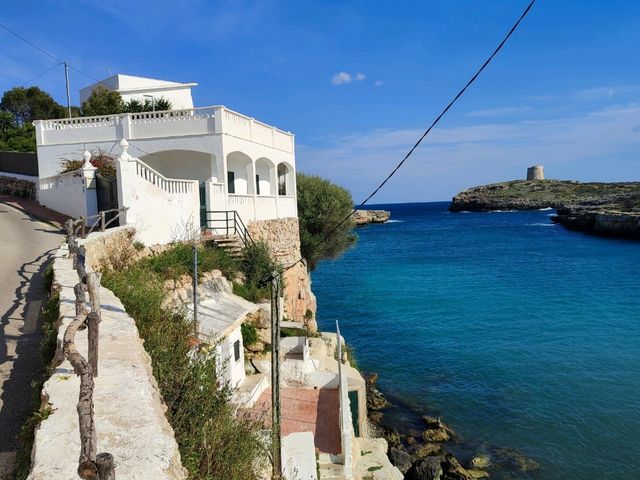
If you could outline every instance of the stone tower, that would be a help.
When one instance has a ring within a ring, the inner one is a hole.
[[[527,170],[527,180],[544,180],[544,173],[543,166],[541,165],[534,165],[536,166],[529,167]]]

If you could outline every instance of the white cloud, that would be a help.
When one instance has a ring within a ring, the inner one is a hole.
[[[536,121],[519,121],[506,124],[496,123],[435,129],[387,186],[374,198],[372,202],[443,200],[470,186],[523,177],[527,166],[536,163],[544,163],[548,177],[606,181],[627,180],[638,180],[637,152],[640,147],[640,133],[637,129],[640,112],[640,104],[630,103],[577,115],[544,119]],[[297,163],[300,170],[322,175],[346,186],[352,191],[355,201],[361,201],[407,152],[422,132],[421,128],[411,129],[377,129],[329,139],[319,146],[298,145]]]
[[[508,107],[491,109],[479,110],[468,113],[467,116],[472,117],[485,117],[505,115],[515,114],[520,113],[529,112],[533,110],[531,107],[525,106],[520,107]]]
[[[358,81],[364,81],[366,79],[366,75],[362,73],[358,72],[355,76],[355,79]]]
[[[339,85],[349,83],[353,80],[352,75],[348,73],[344,72],[339,72],[332,77],[332,84],[337,85]]]
[[[382,86],[385,83],[382,81],[378,80],[376,81],[375,81],[373,85],[376,87]]]

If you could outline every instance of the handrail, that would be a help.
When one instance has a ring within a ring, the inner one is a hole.
[[[115,478],[115,467],[113,454],[107,453],[97,454],[97,435],[95,426],[93,396],[95,384],[94,378],[98,376],[98,356],[99,324],[101,320],[101,310],[99,294],[101,274],[96,272],[86,273],[86,249],[78,244],[74,229],[74,221],[69,219],[66,223],[68,249],[80,281],[74,287],[76,312],[75,317],[66,328],[63,338],[63,353],[72,366],[74,371],[80,378],[80,387],[77,407],[80,437],[80,454],[77,471],[80,478],[84,480],[109,480]],[[88,360],[77,350],[75,339],[76,334],[84,324],[88,329]],[[91,311],[87,312],[86,292],[89,292]]]
[[[135,158],[136,170],[137,175],[153,184],[168,193],[191,193],[195,181],[193,180],[178,179],[168,178],[139,159]]]
[[[227,235],[231,234],[239,236],[245,247],[255,244],[247,229],[238,212],[234,210],[223,210],[219,211],[205,211],[205,217],[206,225],[202,228],[209,230],[219,229],[213,225],[216,223],[222,223],[222,227],[219,228],[220,230],[224,229]],[[225,218],[210,218],[209,214],[224,214]]]
[[[100,231],[104,232],[108,226],[116,220],[121,218],[121,215],[126,214],[129,207],[122,207],[120,208],[100,211],[98,214],[85,217],[82,216],[75,220],[70,220],[74,235],[79,234],[80,238],[84,239],[88,235],[93,232],[96,226],[100,225]],[[86,230],[87,220],[97,218],[98,220],[91,225],[88,231]],[[113,212],[118,212],[118,214],[106,221],[106,214]]]

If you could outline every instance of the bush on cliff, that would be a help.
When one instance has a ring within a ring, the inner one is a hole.
[[[171,268],[173,275],[183,268],[188,271],[189,251],[183,246],[178,246],[149,260],[143,260],[118,271],[108,270],[103,272],[103,284],[118,296],[128,312],[135,320],[146,349],[152,360],[153,372],[167,408],[166,415],[173,428],[180,450],[183,465],[189,470],[189,479],[257,479],[259,465],[265,461],[265,452],[261,444],[261,424],[235,415],[235,408],[231,400],[232,391],[219,382],[216,359],[208,356],[198,361],[191,361],[188,356],[193,328],[191,322],[179,312],[171,311],[161,306],[164,296],[163,286],[165,279],[163,268]]]
[[[350,214],[353,209],[353,201],[351,195],[346,189],[318,176],[299,173],[297,177],[298,214],[300,227],[301,253],[306,260],[310,270],[314,270],[320,260],[336,258],[356,242],[357,238],[353,231],[354,223],[351,218],[338,226],[341,221]],[[326,237],[326,241],[320,242]]]

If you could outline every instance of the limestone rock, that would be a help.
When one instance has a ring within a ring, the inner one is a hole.
[[[480,479],[487,478],[490,476],[488,472],[485,471],[480,469],[475,468],[473,469],[467,470],[468,474],[474,479]]]
[[[262,341],[257,341],[253,344],[249,345],[244,345],[245,348],[251,352],[261,352],[265,349],[265,345]]]
[[[463,468],[456,458],[452,454],[448,453],[445,456],[444,462],[442,462],[442,467],[444,472],[447,479],[456,480],[473,480],[473,478],[467,470]]]
[[[434,457],[432,456],[419,459],[414,463],[406,473],[405,480],[441,480],[443,475],[443,469],[441,464],[442,460],[442,457]]]
[[[427,429],[423,433],[423,439],[427,442],[444,442],[450,440],[454,435],[453,431],[438,418],[429,416],[424,416],[423,419],[427,426]]]
[[[391,447],[389,450],[388,456],[392,464],[395,466],[404,474],[408,471],[412,464],[412,460],[410,455],[405,451],[395,447]]]
[[[442,445],[438,443],[426,443],[419,449],[418,449],[416,453],[417,457],[421,458],[429,456],[440,455],[443,453]]]
[[[489,455],[485,454],[480,454],[478,455],[477,455],[472,459],[471,464],[474,468],[482,469],[486,468],[491,464],[491,460]]]
[[[353,217],[354,221],[357,226],[362,225],[373,223],[382,223],[387,222],[390,218],[391,212],[383,210],[355,210]]]

